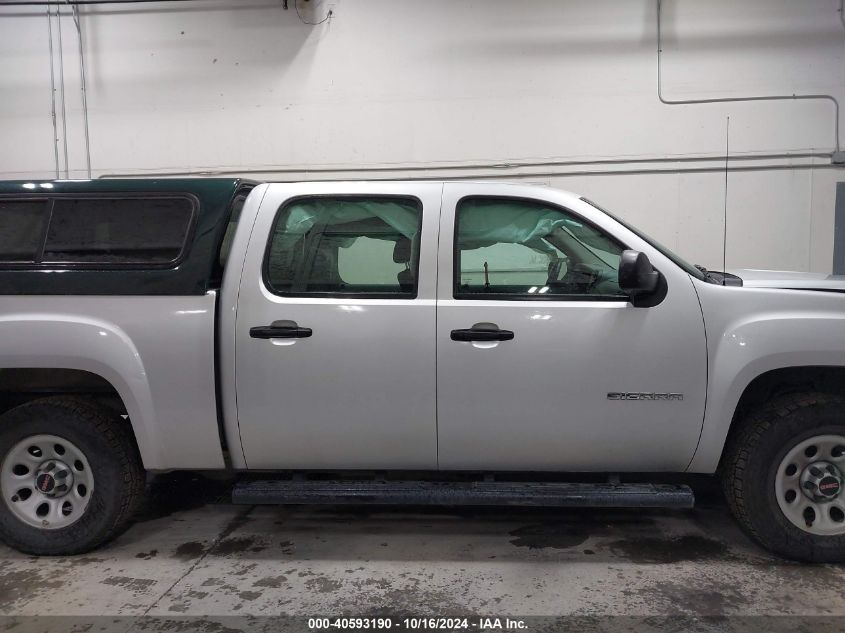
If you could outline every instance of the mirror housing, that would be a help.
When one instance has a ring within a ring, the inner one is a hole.
[[[660,279],[660,273],[654,269],[645,253],[633,250],[624,250],[621,256],[618,271],[618,282],[621,289],[627,293],[633,299],[640,296],[652,294],[657,290]]]

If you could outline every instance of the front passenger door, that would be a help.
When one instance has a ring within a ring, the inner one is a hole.
[[[610,218],[572,196],[550,190],[539,200],[535,188],[446,184],[441,216],[437,324],[438,404],[438,452],[440,469],[559,471],[677,471],[685,469],[694,451],[702,423],[706,382],[706,351],[702,318],[694,287],[688,275]],[[617,270],[621,252],[628,247],[644,251],[667,279],[668,293],[658,305],[634,308],[617,284]],[[618,400],[611,393],[679,393],[672,399]]]

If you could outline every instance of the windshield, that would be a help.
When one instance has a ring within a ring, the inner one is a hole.
[[[703,281],[710,281],[705,273],[694,265],[690,264],[661,244],[643,233],[639,230],[617,216],[584,197],[579,198],[612,218],[621,224],[684,270],[686,272],[696,278]]]

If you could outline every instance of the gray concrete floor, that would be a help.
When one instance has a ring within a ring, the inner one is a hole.
[[[298,616],[378,613],[451,614],[702,616],[778,614],[807,615],[845,615],[845,568],[801,565],[774,558],[747,539],[737,528],[717,493],[699,490],[699,505],[692,511],[566,511],[495,508],[450,510],[441,508],[255,507],[229,505],[222,486],[178,475],[159,481],[147,512],[126,533],[104,548],[84,556],[38,559],[0,546],[0,615],[44,615],[191,616],[294,614]]]

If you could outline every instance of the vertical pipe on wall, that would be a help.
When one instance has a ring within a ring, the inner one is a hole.
[[[76,27],[78,39],[81,91],[84,131],[84,137],[87,178],[91,179],[90,137],[89,132],[86,79],[83,39],[80,16],[76,5],[71,5],[73,19]]]
[[[59,68],[61,107],[62,123],[62,139],[63,147],[64,169],[65,178],[69,178],[68,142],[67,141],[67,127],[66,104],[64,75],[62,25],[62,17],[59,6],[56,10],[59,58]]]
[[[53,143],[55,166],[55,179],[59,178],[58,134],[56,116],[55,91],[55,82],[52,27],[52,20],[50,8],[48,5],[46,14],[48,22],[49,57],[50,61],[50,81],[51,103],[51,111],[53,130]]]
[[[834,227],[833,262],[832,271],[834,275],[845,275],[845,182],[838,182],[836,188]]]

